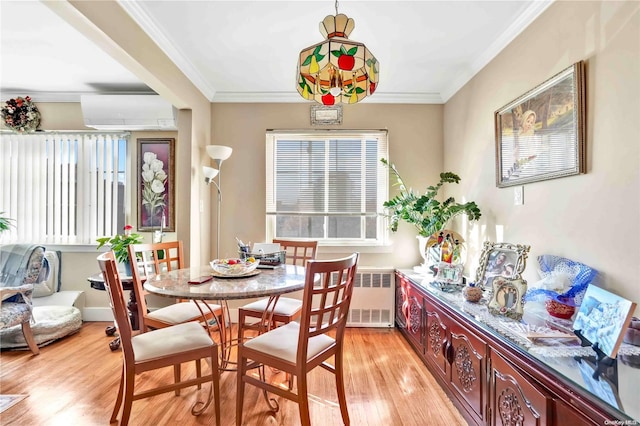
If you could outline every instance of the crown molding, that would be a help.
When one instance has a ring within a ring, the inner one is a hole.
[[[164,33],[150,16],[140,2],[128,1],[119,1],[120,5],[131,17],[175,64],[205,97],[210,100],[214,97],[216,91],[203,77],[197,70],[197,69],[179,50]]]
[[[311,103],[302,98],[296,90],[289,92],[253,92],[249,93],[237,92],[217,92],[213,98],[212,103]],[[444,104],[441,94],[435,93],[390,93],[380,92],[366,98],[360,103],[397,104]],[[61,103],[79,103],[82,95],[155,95],[154,91],[120,92],[90,92],[32,92],[28,93],[34,102]],[[27,96],[21,92],[6,92],[2,91],[3,98],[7,99]]]
[[[304,100],[296,90],[289,92],[252,92],[248,93],[238,92],[217,92],[211,101],[214,103],[309,103],[309,101]],[[440,94],[436,93],[394,93],[376,92],[375,94],[364,99],[361,103],[413,104],[440,104],[444,103]]]
[[[445,103],[466,84],[505,48],[549,7],[556,0],[540,0],[531,2],[521,15],[483,52],[471,63],[469,67],[456,75],[452,80],[451,84],[441,92],[443,100]]]
[[[19,97],[30,96],[33,102],[62,103],[72,103],[76,102],[80,104],[81,96],[86,95],[156,95],[156,93],[152,91],[139,91],[131,92],[133,91],[121,92],[28,92],[30,93],[2,91],[3,99],[9,99]]]

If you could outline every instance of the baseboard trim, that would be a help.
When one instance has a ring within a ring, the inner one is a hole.
[[[110,308],[106,307],[85,307],[83,310],[83,321],[88,322],[113,322],[114,320],[113,314]]]

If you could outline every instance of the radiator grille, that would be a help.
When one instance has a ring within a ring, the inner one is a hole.
[[[363,268],[358,268],[354,285],[354,289],[347,326],[352,327],[393,327],[394,323],[395,285],[394,274],[394,270],[387,268],[383,269]]]

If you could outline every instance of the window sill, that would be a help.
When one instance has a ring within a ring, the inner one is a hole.
[[[354,244],[336,245],[329,243],[326,245],[319,242],[319,247],[322,253],[344,253],[348,251],[351,252],[356,251],[360,253],[393,253],[393,245],[360,245]]]

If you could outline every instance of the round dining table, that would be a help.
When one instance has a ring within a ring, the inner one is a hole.
[[[144,284],[144,288],[151,293],[175,299],[190,299],[196,301],[214,301],[223,307],[223,320],[218,322],[221,349],[221,368],[225,370],[230,362],[231,347],[237,343],[237,339],[232,338],[230,334],[230,317],[227,301],[231,300],[268,297],[270,302],[266,305],[272,309],[280,295],[304,289],[306,270],[303,266],[287,265],[282,265],[271,269],[257,269],[247,276],[236,277],[219,275],[209,266],[194,267],[169,271],[149,276]],[[265,311],[264,323],[269,323],[270,311]],[[199,284],[203,280],[208,280]]]

